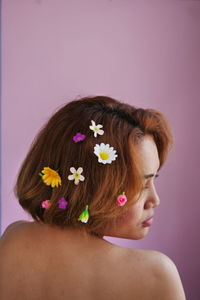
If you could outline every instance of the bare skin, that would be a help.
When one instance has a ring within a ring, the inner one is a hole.
[[[97,237],[85,236],[80,232],[74,232],[74,230],[65,231],[42,224],[29,223],[21,223],[7,231],[4,235],[0,242],[0,299],[5,300],[29,300],[83,299],[91,300],[95,299],[99,300],[103,299],[144,300],[150,299],[177,300],[184,300],[185,298],[179,275],[172,261],[163,254],[155,251],[140,250],[128,249],[119,247]]]
[[[127,300],[184,300],[185,296],[179,274],[174,263],[165,255],[157,251],[128,249],[111,244],[102,238],[90,235],[74,229],[64,229],[34,222],[17,222],[8,227],[0,241],[0,300],[55,300],[59,299],[116,300],[120,299]],[[149,228],[142,225],[144,220],[155,214],[154,210],[160,203],[153,181],[155,176],[145,180],[145,189],[141,196],[141,200],[131,207],[124,216],[120,215],[118,228],[115,227],[101,234],[131,239],[141,239],[148,234]],[[156,174],[159,167],[159,162],[157,150],[152,138],[148,136],[137,150],[141,153],[141,167],[145,174]]]
[[[136,290],[134,293],[138,296],[140,292],[138,288],[139,282],[138,270],[143,273],[142,266],[138,267],[140,258],[135,250],[135,262],[131,266],[132,251],[115,246],[98,238],[82,237],[79,233],[73,234],[72,230],[64,234],[59,230],[34,223],[29,223],[13,229],[4,238],[1,247],[1,269],[3,273],[1,277],[6,280],[1,283],[1,291],[3,299],[16,299],[16,295],[20,295],[18,299],[30,299],[30,293],[33,300],[34,299],[133,299],[132,283],[135,282]],[[136,277],[132,274],[138,273]],[[124,294],[125,289],[127,291],[125,296]],[[13,254],[13,248],[15,253]]]

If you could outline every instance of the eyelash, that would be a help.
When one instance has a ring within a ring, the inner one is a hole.
[[[144,186],[143,190],[144,189],[149,189],[149,186]],[[158,174],[156,174],[155,177],[156,178],[160,175]]]

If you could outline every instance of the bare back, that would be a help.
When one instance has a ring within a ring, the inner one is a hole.
[[[117,246],[100,239],[94,237],[87,239],[82,239],[80,235],[76,235],[71,232],[64,232],[57,229],[34,223],[28,223],[12,229],[1,242],[0,247],[0,299],[5,300],[23,300],[28,299],[32,300],[77,299],[97,300],[106,299],[140,300],[155,299],[157,278],[153,266],[153,261],[150,257],[150,251],[126,249]]]

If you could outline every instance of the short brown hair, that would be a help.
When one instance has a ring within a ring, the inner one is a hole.
[[[104,96],[86,97],[68,102],[55,113],[42,128],[35,138],[19,172],[14,191],[22,207],[31,214],[34,220],[64,228],[69,226],[83,228],[92,233],[98,233],[119,215],[136,202],[135,196],[142,190],[142,180],[136,152],[134,145],[147,134],[152,135],[157,146],[161,168],[172,145],[172,135],[167,121],[161,113],[155,110],[138,108],[112,98]],[[99,163],[94,153],[94,146],[103,142],[109,144],[115,149],[118,156],[111,164],[105,164]],[[49,167],[54,170],[58,170],[62,180],[61,186],[52,188],[44,183],[39,174],[44,167]],[[67,179],[70,172],[70,167],[78,168],[82,167],[85,180],[77,185]],[[103,125],[104,134],[94,137],[94,133],[89,128],[92,120]],[[88,203],[90,216],[88,224],[82,224],[77,218]],[[117,198],[122,192],[126,193],[128,200],[125,206],[120,207],[115,204]],[[69,204],[66,210],[59,209],[57,203],[63,196]],[[78,143],[73,142],[73,137],[78,132],[86,135],[86,139]],[[41,203],[46,199],[51,200],[51,206],[47,209],[42,208]]]

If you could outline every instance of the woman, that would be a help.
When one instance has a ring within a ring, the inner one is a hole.
[[[143,300],[147,299],[178,300],[185,299],[184,291],[177,268],[170,258],[158,251],[127,249],[114,245],[103,239],[104,235],[137,240],[146,236],[150,229],[155,211],[160,202],[153,182],[165,161],[172,143],[172,136],[167,122],[162,114],[152,109],[140,109],[109,97],[98,96],[84,98],[72,101],[61,108],[53,115],[41,130],[35,139],[20,170],[15,187],[15,192],[20,204],[33,218],[33,222],[18,221],[10,225],[5,232],[0,242],[0,300],[21,299],[104,299]]]

